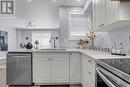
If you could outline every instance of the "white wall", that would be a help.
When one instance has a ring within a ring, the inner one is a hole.
[[[94,42],[95,47],[100,47],[107,48],[111,48],[111,42],[109,32],[96,32],[96,38]]]
[[[129,49],[130,51],[130,39],[129,41],[130,33],[130,27],[127,27],[129,28],[115,30],[109,32],[110,37],[112,45],[114,42],[116,43],[118,48],[119,48],[119,44],[122,42],[124,45],[124,47],[127,51]]]
[[[16,1],[15,4],[16,5],[15,18],[0,18],[0,30],[7,31],[8,33],[8,38],[9,36],[8,40],[9,50],[11,50],[15,49],[17,44],[16,43],[16,29],[15,29],[16,27],[25,28],[25,27],[30,21],[38,27],[40,28],[42,27],[44,29],[48,29],[59,28],[59,7],[55,6],[53,2],[51,1],[53,0],[32,0],[32,2],[28,2],[28,0],[14,0]],[[0,57],[4,55],[5,57],[5,52],[0,52]],[[26,36],[27,35],[29,34],[25,32]],[[12,28],[13,27],[15,28]]]
[[[28,37],[30,39],[28,41],[32,43],[32,33],[35,32],[40,32],[38,33],[43,32],[51,32],[52,34],[52,36],[57,37],[55,36],[59,37],[59,32],[60,31],[56,30],[51,29],[53,30],[49,30],[45,29],[47,30],[43,29],[45,30],[37,29],[31,29],[33,30],[25,29],[17,29],[16,31],[17,35],[16,33],[17,39],[16,37],[17,43],[17,48],[20,48],[20,43],[24,42],[27,40],[24,38]],[[59,38],[56,42],[56,46],[59,47]],[[52,43],[52,45],[53,45],[53,44]]]
[[[96,40],[95,41],[95,45],[97,48],[99,44],[100,46],[101,47],[112,48],[113,44],[116,43],[117,47],[118,50],[120,47],[120,43],[123,43],[124,47],[124,48],[126,51],[130,50],[130,39],[129,41],[130,33],[130,27],[127,28],[122,29],[118,29],[107,32],[101,32],[97,33],[98,36]]]
[[[8,33],[8,50],[11,50],[16,49],[16,29],[7,27],[0,27],[0,31],[7,31]],[[0,52],[0,59],[6,56],[6,52],[2,51],[4,52]]]
[[[28,24],[27,23],[31,21],[34,24],[41,28],[41,26],[44,30],[44,28],[46,29],[59,28],[59,7],[56,6],[52,0],[33,0],[30,2],[27,1],[29,0],[15,0],[16,7],[15,18],[8,18],[10,19],[6,18],[8,19],[4,18],[0,18],[0,26],[5,26],[9,25],[7,26],[20,27],[26,27],[24,26]]]

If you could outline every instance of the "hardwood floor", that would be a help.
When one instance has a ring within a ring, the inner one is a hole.
[[[0,87],[7,87],[6,84],[6,74],[4,73],[6,73],[4,68],[0,68]]]

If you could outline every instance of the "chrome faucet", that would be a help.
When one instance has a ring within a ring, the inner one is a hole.
[[[52,38],[48,41],[51,43],[53,39],[54,43],[53,41],[54,45],[53,45],[55,50],[56,46],[56,38],[54,37],[50,37]]]

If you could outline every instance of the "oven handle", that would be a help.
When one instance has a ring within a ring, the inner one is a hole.
[[[98,74],[104,81],[109,87],[118,87],[116,86],[112,83],[100,72],[98,68],[96,68],[96,70]]]

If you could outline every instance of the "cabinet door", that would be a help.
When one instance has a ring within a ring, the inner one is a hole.
[[[86,62],[86,56],[84,55],[82,55],[82,82],[81,82],[83,87],[87,87],[86,80],[86,69],[87,71]]]
[[[105,25],[106,13],[106,5],[105,7],[106,0],[93,0],[93,26],[94,30],[101,28]]]
[[[95,87],[95,83],[96,85],[95,80],[95,73],[96,75],[95,68],[95,63],[92,59],[88,59],[90,58],[86,56],[86,58],[85,62],[87,70],[86,71],[86,82],[87,86],[85,87]]]
[[[106,25],[109,25],[113,23],[118,21],[120,19],[119,16],[119,1],[117,0],[106,0]]]
[[[101,14],[102,16],[102,0],[93,0],[93,26],[94,30],[99,29],[97,28],[101,27],[102,22],[101,18],[102,20]]]
[[[53,60],[52,61],[52,69],[51,67],[52,71],[51,75],[52,73],[51,77],[52,75],[51,80],[52,83],[56,83],[69,82],[69,53],[53,53],[52,56]]]
[[[108,0],[101,0],[101,20],[100,18],[101,22],[101,27],[104,27],[106,24],[106,1]]]
[[[33,56],[33,82],[36,83],[50,83],[51,73],[50,75],[51,69],[51,62],[50,61],[51,57],[49,53],[34,53]]]
[[[81,81],[81,69],[82,71],[81,67],[82,69],[81,62],[81,54],[79,53],[70,53],[70,82],[73,83],[80,83]]]
[[[82,81],[83,87],[95,87],[95,83],[96,85],[95,80],[95,63],[90,59],[88,59],[90,58],[85,55],[82,55]]]

